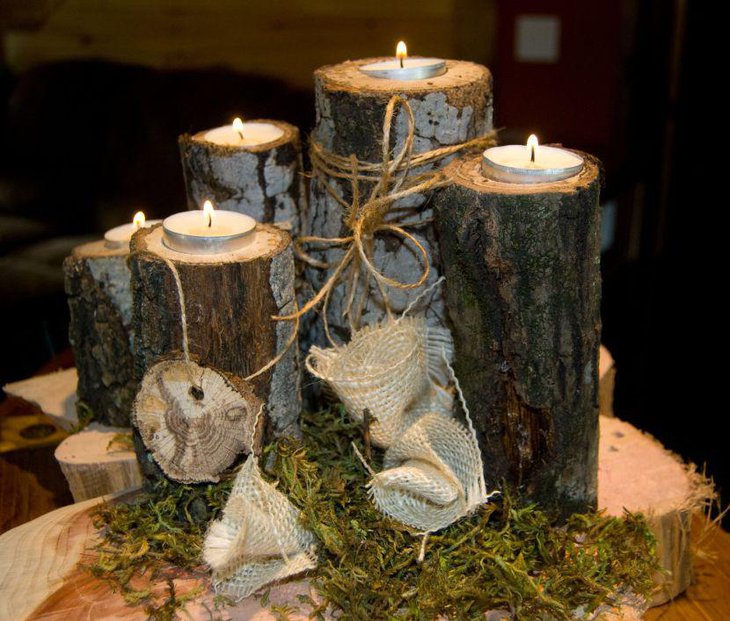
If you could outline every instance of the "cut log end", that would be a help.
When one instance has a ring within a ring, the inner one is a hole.
[[[133,420],[146,447],[166,475],[175,481],[189,483],[219,480],[220,473],[233,464],[240,453],[249,453],[260,444],[263,402],[255,396],[251,385],[237,377],[181,359],[161,360],[152,366],[145,375],[133,406]]]

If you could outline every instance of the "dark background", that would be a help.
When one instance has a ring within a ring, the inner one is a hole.
[[[605,221],[611,230],[603,256],[603,339],[618,364],[615,413],[659,437],[668,447],[706,468],[722,488],[730,485],[722,425],[720,315],[711,234],[723,205],[699,194],[701,165],[706,176],[707,158],[697,157],[698,139],[708,128],[704,101],[708,93],[700,65],[704,18],[688,0],[560,1],[413,0],[362,3],[319,0],[308,2],[211,0],[206,3],[110,0],[102,5],[91,0],[4,0],[0,8],[0,259],[0,383],[27,377],[66,346],[67,315],[59,263],[75,244],[129,219],[137,209],[159,218],[184,208],[184,195],[176,141],[177,134],[217,126],[237,115],[285,119],[308,131],[313,122],[312,70],[319,65],[359,57],[390,54],[398,38],[406,39],[412,53],[473,60],[490,66],[495,76],[495,120],[504,141],[523,141],[528,133],[596,154],[606,164]],[[526,16],[549,17],[559,24],[557,52],[550,62],[526,60],[515,53],[517,24]]]

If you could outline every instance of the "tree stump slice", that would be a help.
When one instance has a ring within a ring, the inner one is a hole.
[[[693,515],[703,510],[713,493],[711,486],[690,466],[664,448],[658,441],[618,418],[600,417],[599,483],[599,506],[610,515],[621,516],[625,510],[644,513],[657,540],[657,552],[661,565],[669,573],[656,575],[657,591],[651,603],[655,607],[681,594],[692,581],[692,553],[690,542]]]
[[[453,183],[435,196],[436,223],[446,279],[446,301],[455,343],[455,368],[478,433],[487,480],[496,486],[503,478],[549,511],[564,516],[596,507],[598,427],[598,368],[600,337],[600,244],[599,163],[586,154],[583,172],[567,180],[553,183],[523,185],[494,182],[481,175],[481,155],[459,158],[444,170]]]
[[[105,495],[141,487],[143,482],[142,474],[133,449],[118,445],[115,441],[120,434],[127,435],[131,441],[131,428],[113,428],[93,423],[85,429],[66,438],[55,450],[55,456],[68,483],[75,502],[79,502]]]
[[[271,225],[259,224],[247,245],[232,254],[196,255],[180,253],[167,248],[162,241],[162,226],[141,230],[132,239],[130,262],[133,278],[135,345],[135,366],[137,377],[141,380],[149,368],[163,357],[182,350],[182,329],[179,299],[173,274],[164,259],[171,261],[178,271],[185,299],[189,352],[197,363],[240,378],[245,378],[261,369],[286,347],[295,328],[294,322],[274,321],[271,316],[292,313],[296,306],[294,287],[294,265],[290,235]],[[293,345],[274,367],[251,380],[254,394],[266,404],[266,436],[297,435],[301,403],[299,394],[300,376],[297,347]]]
[[[131,324],[132,314],[132,300],[129,269],[127,265],[128,248],[108,248],[102,239],[76,247],[64,262],[65,285],[70,313],[69,338],[74,350],[78,379],[77,396],[94,411],[95,419],[110,426],[128,426],[130,408],[134,398],[136,385],[132,347],[134,336]]]
[[[146,447],[168,478],[184,483],[218,482],[220,473],[233,464],[241,452],[250,453],[259,446],[260,434],[256,428],[263,402],[253,394],[252,386],[238,377],[180,359],[163,359],[155,364],[146,372],[134,403],[132,419]]]
[[[305,210],[306,200],[302,170],[301,142],[298,128],[285,122],[273,120],[258,120],[254,122],[270,123],[283,130],[283,135],[275,141],[255,146],[223,146],[205,140],[205,132],[199,132],[193,135],[185,134],[178,138],[189,209],[200,209],[206,199],[212,200],[217,208],[247,214],[259,222],[273,223],[296,234],[300,231],[300,218]]]
[[[142,620],[147,618],[143,608],[127,607],[118,593],[113,593],[108,586],[79,567],[80,562],[93,560],[92,548],[98,540],[90,519],[94,506],[104,499],[98,498],[56,510],[0,536],[0,620],[22,621],[26,619],[49,621],[85,618],[111,618],[129,620]],[[655,440],[623,421],[602,417],[599,480],[600,506],[612,514],[621,515],[624,507],[634,511],[641,508],[651,515],[667,514],[680,505],[687,508],[706,492],[694,474]],[[206,590],[187,607],[193,621],[211,619],[203,604],[211,607],[213,596],[208,575],[179,571],[175,581],[178,593],[184,593],[202,583]],[[305,579],[272,586],[270,594],[271,604],[299,607],[298,595],[315,595]],[[278,618],[253,596],[224,611],[232,621],[242,621],[254,618],[266,621]],[[619,610],[605,611],[593,621],[629,621],[641,619],[644,608],[627,604]],[[291,620],[308,619],[305,606],[301,613],[292,613]],[[487,619],[498,620],[510,618],[495,610]],[[131,501],[135,495],[126,494],[120,500]],[[720,586],[725,580],[720,572],[716,580]],[[638,471],[649,476],[636,476]]]
[[[407,99],[415,115],[414,153],[420,153],[444,146],[457,144],[484,134],[492,130],[492,80],[490,72],[483,66],[463,61],[447,61],[447,73],[430,79],[405,82],[373,78],[359,71],[358,66],[381,59],[366,59],[322,67],[315,71],[316,123],[313,138],[327,150],[341,156],[356,155],[361,161],[378,162],[382,160],[383,123],[388,102],[396,93]],[[399,237],[384,234],[375,240],[373,263],[386,275],[404,282],[417,282],[423,268],[420,253]],[[441,274],[440,261],[432,222],[432,210],[425,195],[413,195],[395,204],[399,215],[430,256],[431,271],[425,286],[435,282]],[[315,176],[310,185],[310,200],[306,234],[330,238],[349,234],[343,224],[343,209]],[[342,314],[346,302],[344,287],[339,285],[332,294],[327,319],[334,336],[344,341],[349,340],[349,324]],[[370,298],[363,310],[362,324],[372,323],[385,317],[382,298],[373,285]],[[441,292],[436,291],[426,309],[429,325],[443,325],[444,308]],[[388,294],[394,312],[401,312],[420,290],[397,290],[390,287]],[[405,113],[398,110],[391,135],[396,148],[402,147],[407,130]],[[307,268],[305,277],[313,290],[319,290],[334,270]],[[320,250],[312,246],[311,253],[314,258],[337,265],[343,252],[336,248]],[[349,181],[337,179],[329,181],[334,190],[349,203],[353,199]],[[321,326],[314,325],[310,335],[310,341],[324,344]],[[360,196],[368,196],[368,184],[361,183]],[[434,166],[415,169],[409,174],[418,174]]]

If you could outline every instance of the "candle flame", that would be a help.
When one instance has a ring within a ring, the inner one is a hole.
[[[538,145],[538,139],[535,134],[531,134],[528,138],[527,143],[528,154],[531,162],[535,162],[537,149]]]
[[[401,69],[403,66],[403,61],[408,57],[407,51],[407,47],[404,41],[398,41],[396,49],[396,57],[400,62]]]
[[[146,220],[145,215],[142,211],[138,211],[133,218],[133,226],[135,231],[145,226],[145,222]]]
[[[240,117],[236,117],[233,122],[232,125],[233,128],[238,134],[242,141],[244,138],[243,134],[244,126],[242,121]]]
[[[204,217],[208,227],[212,227],[212,221],[214,209],[212,202],[209,200],[205,200],[203,207],[203,211]]]

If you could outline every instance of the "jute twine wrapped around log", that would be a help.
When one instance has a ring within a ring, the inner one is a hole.
[[[322,287],[297,313],[276,318],[290,320],[296,319],[321,304],[325,335],[332,345],[336,344],[329,330],[327,318],[328,304],[333,291],[341,280],[345,283],[346,301],[343,311],[352,332],[359,330],[363,309],[369,296],[373,280],[381,296],[387,316],[393,318],[386,291],[387,287],[403,290],[412,290],[421,287],[427,280],[430,268],[429,254],[415,236],[406,229],[413,226],[396,207],[396,202],[413,195],[425,193],[450,183],[440,170],[430,170],[416,174],[409,174],[414,170],[436,162],[452,154],[469,149],[483,149],[495,143],[495,132],[465,142],[414,155],[415,118],[410,105],[405,98],[395,94],[389,101],[383,123],[382,161],[375,163],[361,161],[354,155],[343,157],[329,151],[315,141],[310,142],[310,152],[314,176],[323,184],[329,195],[344,208],[344,225],[351,234],[344,237],[303,236],[298,239],[295,249],[299,257],[313,267],[333,271]],[[422,273],[415,282],[403,282],[387,276],[373,264],[374,249],[377,236],[385,233],[397,236],[411,245],[422,262]],[[406,112],[407,132],[402,148],[391,158],[391,128],[398,105]],[[338,263],[332,264],[319,261],[303,251],[300,244],[311,244],[341,248],[344,254]],[[345,201],[330,183],[330,179],[350,181],[352,189],[352,203]],[[363,183],[372,186],[366,198],[361,195]]]

